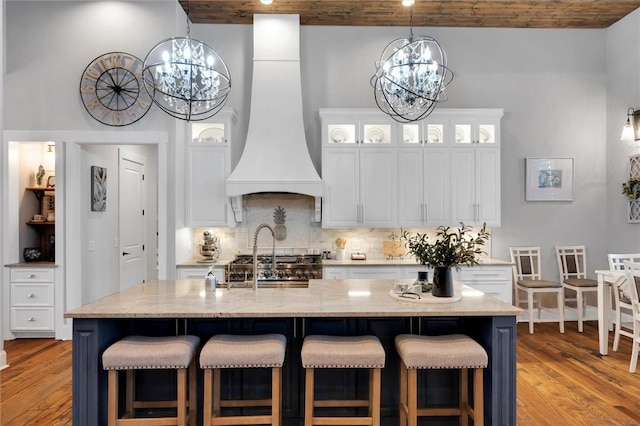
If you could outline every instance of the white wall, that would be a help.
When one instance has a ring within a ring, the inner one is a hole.
[[[606,266],[606,254],[617,246],[606,230],[606,179],[607,97],[606,30],[459,29],[455,28],[415,28],[414,33],[434,36],[446,50],[455,78],[447,90],[450,99],[441,107],[505,108],[502,124],[502,227],[493,229],[492,256],[507,259],[509,245],[540,245],[543,251],[543,270],[549,278],[558,277],[553,245],[585,244],[588,248],[588,267],[594,269]],[[320,171],[320,126],[317,109],[324,107],[375,107],[370,79],[383,48],[393,39],[408,34],[408,28],[307,26],[301,28],[301,58],[304,111],[308,145],[316,168]],[[228,65],[233,77],[232,95],[229,104],[239,112],[239,132],[243,144],[250,98],[252,47],[250,26],[222,25],[196,25],[192,32],[217,48]],[[575,157],[575,201],[570,203],[524,202],[524,161],[525,157]]]
[[[640,141],[620,141],[621,127],[626,120],[628,108],[640,109],[640,8],[607,29],[606,61],[608,70],[607,77],[607,182],[606,215],[607,221],[605,225],[608,237],[608,245],[611,250],[616,250],[620,253],[639,251],[640,241],[640,225],[627,223],[627,201],[621,193],[621,184],[628,179],[627,164],[627,156],[640,153]]]
[[[6,36],[5,35],[6,28],[5,13],[5,0],[0,0],[0,21],[1,25],[0,36],[0,131],[4,131],[4,87],[5,63],[5,48],[4,48]],[[3,292],[0,291],[0,333],[4,330],[4,307],[6,304],[3,296]],[[8,153],[3,143],[0,155],[0,177],[4,177],[5,169],[5,157]],[[0,368],[1,370],[6,364],[6,353],[4,350],[4,340],[0,334]],[[0,199],[0,234],[3,230],[4,216],[5,205],[1,197]],[[0,244],[0,261],[4,261],[4,244]],[[0,286],[4,287],[8,284],[3,280],[4,274],[0,274]],[[3,193],[6,189],[6,182],[0,182],[0,186]]]

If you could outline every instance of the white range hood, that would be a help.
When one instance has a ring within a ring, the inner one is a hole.
[[[303,120],[300,66],[299,15],[254,14],[254,53],[249,124],[246,143],[240,160],[226,182],[227,195],[233,197],[254,193],[265,193],[282,192],[303,194],[315,197],[317,207],[323,192],[323,184],[311,160],[307,146]]]

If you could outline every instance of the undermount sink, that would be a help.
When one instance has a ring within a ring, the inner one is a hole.
[[[261,281],[258,281],[258,288],[308,288],[308,281],[274,281],[265,280]],[[218,282],[217,285],[218,288],[228,288],[230,284],[232,289],[253,289],[253,281],[245,281],[243,282]]]

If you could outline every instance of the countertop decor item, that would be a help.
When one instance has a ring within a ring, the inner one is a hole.
[[[479,255],[486,254],[482,249],[490,236],[485,224],[474,237],[471,228],[461,223],[459,228],[453,230],[449,227],[442,226],[437,228],[436,238],[431,242],[426,234],[417,233],[413,234],[407,231],[402,232],[402,238],[409,253],[414,256],[417,262],[424,265],[433,267],[433,294],[437,297],[453,297],[453,285],[451,271],[452,266],[458,269],[460,265],[472,266],[479,264]]]

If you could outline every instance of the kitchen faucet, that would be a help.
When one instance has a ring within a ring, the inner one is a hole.
[[[257,245],[258,234],[261,229],[266,228],[270,230],[272,237],[273,242],[272,255],[272,277],[275,277],[276,273],[275,245],[275,233],[273,228],[269,224],[263,223],[258,225],[256,229],[254,234],[253,251],[253,289],[255,290],[258,288],[257,283]]]

